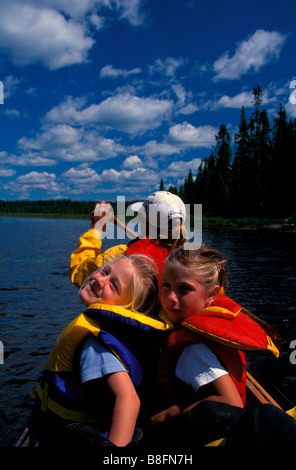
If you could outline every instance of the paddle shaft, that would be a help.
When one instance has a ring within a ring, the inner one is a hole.
[[[113,216],[114,221],[116,225],[123,229],[126,233],[130,234],[133,238],[137,238],[138,236],[137,234],[128,227],[123,224],[116,216]]]

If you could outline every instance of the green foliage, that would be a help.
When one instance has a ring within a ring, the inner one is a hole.
[[[234,136],[234,144],[231,146],[231,138],[226,126],[221,124],[216,140],[216,146],[214,152],[203,160],[197,171],[195,181],[191,169],[180,188],[170,187],[169,191],[179,195],[186,204],[201,203],[203,207],[203,214],[221,217],[256,217],[261,219],[265,217],[290,217],[295,214],[294,201],[294,182],[296,171],[295,151],[296,147],[296,119],[288,121],[286,113],[281,105],[277,116],[271,128],[266,110],[261,110],[263,94],[259,85],[253,91],[253,99],[254,111],[248,122],[246,116],[244,106],[241,110],[240,121],[237,132]]]
[[[16,201],[0,201],[0,214],[27,214],[36,215],[41,214],[48,215],[52,214],[59,215],[89,215],[94,207],[94,201],[74,201],[67,199],[63,199],[59,200],[44,200],[32,201],[28,200]]]

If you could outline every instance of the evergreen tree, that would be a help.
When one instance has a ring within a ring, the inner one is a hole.
[[[179,195],[178,189],[174,186],[172,185],[171,184],[168,190],[170,193],[177,195]]]
[[[231,191],[231,205],[234,215],[243,215],[248,214],[250,207],[250,181],[252,172],[251,159],[250,136],[250,130],[247,121],[244,107],[242,107],[238,132],[235,136],[234,145],[235,143],[235,153],[232,166]]]
[[[193,177],[192,170],[190,169],[187,177],[184,182],[184,199],[185,203],[189,204],[193,204],[196,202],[195,193],[195,185]]]
[[[274,119],[274,123],[272,145],[272,158],[269,182],[269,213],[275,215],[288,216],[295,213],[294,202],[295,198],[294,191],[294,181],[296,168],[295,155],[296,136],[295,131],[295,120],[288,123],[286,112],[281,104],[280,109],[278,113],[278,117]]]
[[[162,177],[160,183],[159,187],[159,191],[165,191],[165,187],[164,184],[163,179]]]
[[[230,192],[231,170],[232,151],[230,146],[231,138],[226,126],[221,124],[217,137],[216,135],[216,158],[215,175],[213,183],[216,185],[213,188],[215,196],[216,213],[220,215],[229,215],[230,211]]]

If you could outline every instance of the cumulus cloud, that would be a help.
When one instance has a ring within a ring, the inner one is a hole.
[[[128,187],[131,184],[135,185],[139,187],[142,183],[147,184],[151,184],[156,183],[159,179],[158,173],[153,170],[148,169],[143,167],[139,167],[132,170],[126,170],[124,169],[119,171],[114,169],[107,169],[102,172],[102,177],[105,182],[120,183],[122,186],[122,188]]]
[[[40,190],[55,197],[57,195],[62,192],[68,192],[69,188],[63,183],[56,182],[57,176],[53,173],[32,171],[32,172],[19,176],[15,181],[11,181],[4,185],[4,189],[18,194],[19,198],[26,197],[31,194],[32,190]]]
[[[45,183],[46,185],[49,181],[53,181],[56,179],[56,175],[54,173],[42,172],[42,173],[35,171],[33,171],[29,173],[24,175],[19,176],[16,180],[17,182],[22,183],[27,183],[41,185]]]
[[[171,143],[163,142],[159,142],[155,140],[151,140],[144,144],[144,145],[141,150],[141,153],[146,156],[154,157],[159,156],[166,156],[180,153],[180,149],[175,145]]]
[[[17,90],[19,86],[20,82],[21,81],[17,78],[11,75],[8,75],[3,81],[5,93],[5,99],[6,99],[13,95]]]
[[[15,166],[52,166],[56,165],[56,161],[52,159],[44,157],[37,153],[31,152],[25,152],[19,155],[15,154],[8,154],[5,150],[0,153],[0,160],[3,164],[7,164]]]
[[[285,109],[288,114],[290,118],[296,118],[296,106],[295,104],[288,101],[285,106]]]
[[[12,58],[14,64],[22,66],[38,62],[45,64],[51,70],[70,65],[84,62],[87,58],[87,53],[94,43],[93,39],[85,35],[85,33],[83,25],[66,18],[59,12],[53,9],[36,7],[26,2],[4,1],[1,6],[0,25],[0,41],[2,49],[8,51]]]
[[[153,129],[159,126],[165,118],[167,118],[173,107],[172,101],[147,97],[140,97],[127,93],[122,93],[108,98],[100,103],[91,105],[83,108],[83,100],[74,100],[70,97],[63,103],[47,113],[45,120],[55,122],[65,122],[78,124],[82,125],[88,123],[97,123],[107,128],[129,133],[131,134],[144,132],[148,129]]]
[[[100,72],[100,76],[104,78],[115,78],[122,77],[126,78],[131,75],[138,74],[141,72],[141,68],[134,68],[130,70],[120,69],[115,68],[111,65],[107,65],[102,68]]]
[[[13,170],[12,169],[0,168],[0,177],[4,177],[4,178],[13,176],[16,172]]]
[[[180,160],[172,162],[165,171],[162,171],[163,176],[168,177],[178,178],[183,177],[187,175],[190,169],[195,173],[196,173],[199,166],[200,166],[201,160],[200,158],[196,158],[189,161]]]
[[[89,162],[108,159],[116,157],[123,151],[123,147],[112,139],[104,138],[95,130],[84,129],[83,127],[75,127],[65,124],[58,124],[45,129],[41,134],[37,134],[34,138],[29,139],[25,136],[18,141],[18,147],[24,151],[37,152],[44,158],[51,158],[55,160],[66,161],[85,161]]]
[[[214,80],[226,79],[238,79],[243,75],[252,72],[258,72],[265,65],[271,61],[279,58],[279,56],[287,36],[275,31],[258,30],[247,39],[237,44],[236,50],[232,57],[229,56],[229,51],[225,52],[219,59],[214,62],[213,66],[216,76],[215,74]]]
[[[125,159],[122,166],[127,169],[132,169],[137,168],[143,166],[143,164],[140,158],[136,155],[131,155]]]
[[[180,58],[168,57],[168,58],[164,60],[160,59],[160,58],[156,60],[154,64],[150,65],[149,70],[149,72],[151,75],[155,73],[161,73],[168,77],[173,77],[175,74],[178,68],[182,66],[185,62],[185,58]]]
[[[182,123],[174,125],[169,130],[168,141],[177,145],[183,148],[192,148],[201,147],[210,148],[214,144],[217,131],[215,127],[209,125],[205,126],[196,127],[191,124],[187,122]]]
[[[132,25],[137,26],[143,21],[140,10],[142,0],[81,0],[77,1],[61,0],[10,0],[2,0],[1,4],[0,27],[0,41],[2,50],[11,56],[13,63],[18,66],[23,66],[36,63],[41,63],[51,70],[75,64],[80,64],[88,60],[88,53],[95,42],[91,35],[91,27],[99,30],[104,24],[104,15],[107,9],[113,12],[118,18],[125,19]]]
[[[81,166],[77,168],[71,168],[67,171],[62,174],[61,177],[66,180],[71,181],[71,184],[75,184],[75,186],[79,185],[91,185],[99,183],[102,181],[101,177],[94,169],[87,167],[83,167]]]

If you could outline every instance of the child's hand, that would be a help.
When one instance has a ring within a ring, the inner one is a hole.
[[[95,226],[101,219],[105,218],[107,222],[111,217],[112,216],[111,211],[110,212],[111,207],[110,203],[106,203],[105,201],[99,201],[101,202],[96,203],[94,209],[91,214],[91,228],[95,228]],[[106,227],[106,223],[101,227],[102,232]]]
[[[181,412],[181,411],[179,407],[180,406],[174,405],[169,408],[158,413],[151,417],[150,418],[151,423],[152,425],[156,425],[163,422],[168,418],[173,418],[179,416]]]

